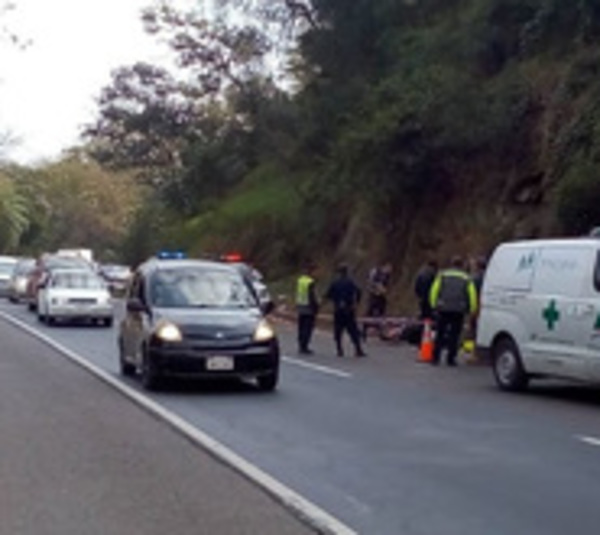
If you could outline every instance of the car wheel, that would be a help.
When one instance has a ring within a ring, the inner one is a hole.
[[[112,327],[113,323],[113,318],[106,318],[103,320],[103,324],[104,326],[109,328]]]
[[[268,392],[273,391],[276,389],[278,382],[278,375],[279,377],[278,371],[274,371],[264,375],[258,376],[257,379],[258,388],[262,391]]]
[[[508,338],[503,338],[494,344],[493,351],[493,371],[495,379],[499,388],[506,391],[522,391],[526,389],[529,381],[529,377],[523,366],[519,350],[513,340]]]
[[[53,316],[48,315],[44,317],[48,325],[55,325],[56,323],[56,318]]]
[[[30,312],[34,312],[36,308],[36,305],[34,303],[30,302],[28,304],[28,309]]]
[[[42,323],[45,323],[47,318],[38,308],[37,317],[38,321]]]
[[[141,368],[141,382],[144,389],[150,391],[157,391],[161,388],[163,380],[160,373],[151,357],[146,349],[143,349],[143,352]]]
[[[127,361],[125,355],[122,339],[119,339],[118,345],[119,351],[119,357],[120,371],[121,375],[129,377],[134,376],[136,371],[136,367],[132,364]]]

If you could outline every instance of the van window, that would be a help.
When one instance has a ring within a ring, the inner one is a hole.
[[[548,247],[542,249],[535,274],[533,289],[536,294],[556,295],[568,297],[580,297],[587,279],[585,265],[591,260],[589,250],[575,247]]]
[[[489,290],[508,290],[518,292],[529,291],[531,288],[533,276],[538,259],[538,250],[534,247],[515,247],[511,245],[505,245],[498,248],[494,253],[487,270],[485,277],[484,286]]]
[[[596,255],[596,258],[594,270],[594,287],[597,292],[600,292],[600,251],[598,251]]]

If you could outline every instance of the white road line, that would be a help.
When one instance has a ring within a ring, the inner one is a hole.
[[[199,446],[221,462],[232,468],[265,491],[298,518],[320,534],[327,535],[359,535],[355,531],[325,511],[234,452],[226,446],[156,402],[125,384],[119,379],[91,363],[83,357],[63,346],[34,328],[0,310],[0,317],[27,332],[80,366],[113,388],[150,413],[162,419],[175,430]]]
[[[593,437],[587,436],[578,436],[577,438],[581,441],[585,443],[593,446],[600,447],[600,438]]]
[[[309,369],[322,373],[346,379],[352,378],[352,374],[337,369],[322,365],[315,364],[291,357],[283,356],[282,360],[290,364]]]

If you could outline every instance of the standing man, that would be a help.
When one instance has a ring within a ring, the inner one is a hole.
[[[338,357],[344,357],[342,338],[343,332],[347,331],[355,348],[355,357],[365,357],[366,355],[362,349],[359,332],[356,320],[356,310],[361,298],[361,291],[349,275],[349,271],[347,265],[340,265],[337,270],[337,277],[330,285],[326,294],[327,299],[332,301],[334,308],[334,336]]]
[[[380,266],[375,266],[369,273],[367,284],[369,296],[367,311],[366,315],[369,317],[380,317],[385,316],[387,308],[387,294],[392,272],[392,268],[391,263],[387,262]]]
[[[367,318],[377,318],[382,318],[386,315],[387,307],[387,296],[391,278],[392,266],[388,261],[383,264],[373,267],[368,274],[367,282],[368,298],[366,314]],[[367,341],[368,329],[371,324],[368,319],[363,326],[362,334],[363,340]],[[377,327],[381,337],[382,331],[382,325],[380,322]]]
[[[316,293],[316,283],[314,277],[315,268],[314,264],[308,264],[303,273],[297,280],[296,291],[297,324],[298,336],[298,349],[300,354],[309,355],[313,353],[309,346],[311,341],[319,306],[318,299]]]
[[[438,274],[430,290],[430,303],[432,308],[436,313],[436,336],[432,364],[438,366],[443,349],[447,349],[447,366],[456,366],[456,359],[458,352],[461,335],[466,314],[473,315],[477,308],[477,294],[474,283],[468,274],[464,271],[462,259],[457,256],[452,259],[450,268]]]
[[[438,267],[437,262],[431,258],[419,271],[415,280],[414,290],[419,304],[419,319],[424,320],[428,320],[433,319],[433,311],[430,302],[430,293],[431,287],[437,275]]]

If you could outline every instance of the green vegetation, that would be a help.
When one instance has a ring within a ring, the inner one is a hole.
[[[600,182],[596,172],[600,158],[600,0],[276,0],[220,0],[220,19],[208,21],[164,6],[148,10],[143,17],[148,31],[169,43],[184,70],[183,77],[143,63],[120,69],[101,96],[99,120],[89,128],[87,152],[110,172],[125,171],[143,185],[146,196],[120,244],[132,263],[167,243],[197,254],[220,254],[233,248],[242,252],[273,278],[286,279],[308,258],[317,260],[325,271],[342,258],[364,273],[372,262],[389,257],[395,266],[399,307],[411,306],[405,298],[418,265],[428,255],[444,261],[452,254],[486,255],[499,241],[519,237],[581,234],[600,223]],[[273,58],[285,56],[287,60],[279,69],[285,83],[274,77]],[[241,10],[249,23],[242,28],[229,13]],[[15,222],[13,233],[30,232]],[[106,248],[119,248],[113,240]]]

